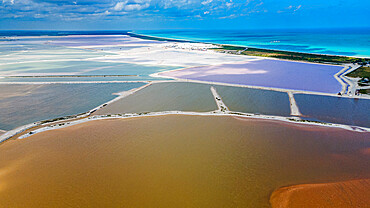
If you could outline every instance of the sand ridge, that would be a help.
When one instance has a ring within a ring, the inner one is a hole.
[[[313,207],[328,208],[367,208],[370,204],[370,179],[360,179],[358,180],[353,180],[341,182],[314,184],[307,184],[290,186],[277,189],[272,194],[270,198],[270,202],[273,208],[309,208]]]

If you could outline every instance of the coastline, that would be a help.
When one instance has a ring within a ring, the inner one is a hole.
[[[16,137],[22,139],[26,138],[41,132],[59,129],[80,124],[91,121],[99,120],[116,119],[127,119],[131,118],[152,117],[172,115],[199,116],[229,116],[238,118],[245,118],[266,120],[270,120],[295,124],[327,128],[328,127],[344,129],[345,130],[363,133],[367,133],[370,132],[370,128],[330,123],[322,123],[314,122],[292,118],[279,116],[273,116],[263,115],[251,114],[236,112],[219,112],[215,111],[202,113],[203,112],[196,112],[174,111],[164,111],[162,112],[136,113],[120,114],[113,114],[97,116],[86,117],[79,120],[73,121],[67,121],[67,120],[62,123],[48,125],[44,127],[38,125],[24,127],[28,129],[26,129],[20,133],[24,132],[33,127],[41,127],[29,132],[19,135],[16,134],[11,137]],[[0,144],[6,140],[1,140],[0,136]]]
[[[7,132],[8,131],[2,130],[0,128],[0,135],[1,135]]]
[[[222,47],[223,46],[229,47],[244,48],[257,49],[269,51],[284,52],[290,52],[300,54],[316,55],[321,56],[335,57],[339,57],[365,59],[365,60],[370,59],[369,57],[348,56],[342,55],[334,55],[315,53],[300,52],[284,50],[272,49],[259,48],[240,45],[238,45],[222,44],[209,42],[193,41],[188,40],[184,39],[166,38],[150,35],[145,35],[133,32],[126,33],[130,36],[138,38],[139,38],[162,41],[176,42],[195,43],[201,43],[210,44]],[[261,56],[257,56],[255,57],[259,57]],[[311,63],[313,62],[308,62]]]

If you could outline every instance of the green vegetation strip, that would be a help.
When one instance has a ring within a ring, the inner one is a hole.
[[[345,56],[339,56],[319,54],[315,54],[295,52],[285,51],[266,49],[243,47],[228,45],[217,45],[221,48],[212,48],[212,50],[225,53],[241,55],[268,57],[282,59],[298,61],[304,61],[318,63],[327,63],[336,64],[353,63],[364,64],[370,61],[370,59],[366,58],[349,57]]]
[[[346,75],[347,76],[357,78],[357,77],[360,78],[366,78],[370,79],[370,67],[367,67],[363,66],[354,71]]]

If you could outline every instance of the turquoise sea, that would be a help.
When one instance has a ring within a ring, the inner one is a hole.
[[[370,28],[358,28],[350,29],[317,29],[283,30],[279,29],[271,30],[180,30],[134,31],[134,33],[159,37],[204,42],[254,47],[258,48],[271,49],[320,54],[337,55],[363,57],[370,57]]]

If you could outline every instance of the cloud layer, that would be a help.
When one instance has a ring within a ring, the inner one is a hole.
[[[351,24],[353,22],[370,25],[366,19],[370,18],[369,13],[366,9],[370,7],[370,1],[366,0],[343,1],[333,0],[321,1],[323,0],[262,0],[0,0],[0,29],[6,29],[11,23],[28,22],[32,22],[49,23],[53,22],[70,24],[76,21],[83,25],[87,22],[115,22],[116,24],[124,22],[132,24],[146,22],[164,22],[172,27],[181,27],[184,22],[188,21],[188,25],[197,24],[202,21],[205,28],[210,22],[215,28],[218,23],[230,25],[224,21],[232,20],[232,27],[238,28],[239,27],[266,25],[267,26],[275,26],[276,24],[291,25],[299,23],[310,24],[322,24],[326,21],[328,24],[332,22]]]

